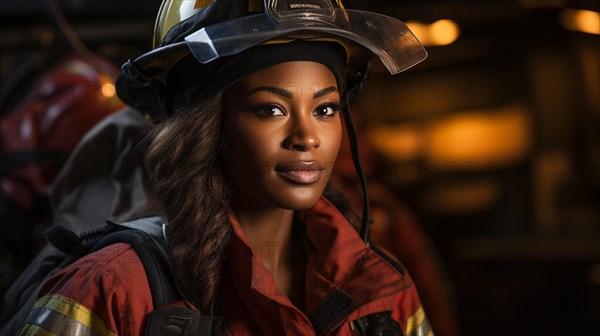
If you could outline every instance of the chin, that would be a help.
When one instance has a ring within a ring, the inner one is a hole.
[[[292,210],[305,210],[310,208],[314,206],[318,201],[322,195],[324,189],[318,190],[301,190],[301,188],[292,188],[292,190],[283,191],[279,193],[277,201],[272,205],[279,207],[283,209]]]

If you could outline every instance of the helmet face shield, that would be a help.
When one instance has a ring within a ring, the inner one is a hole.
[[[275,14],[267,13],[248,16],[205,27],[185,37],[185,41],[197,61],[201,63],[208,63],[220,57],[234,55],[254,46],[280,39],[284,42],[296,39],[309,40],[328,40],[340,42],[349,41],[365,47],[380,58],[391,74],[395,74],[405,70],[425,59],[427,55],[426,51],[408,28],[399,20],[380,14],[356,10],[332,9],[305,9],[285,11]],[[350,55],[349,63],[353,63]]]

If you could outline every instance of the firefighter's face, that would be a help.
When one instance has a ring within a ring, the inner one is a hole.
[[[327,67],[319,63],[307,61],[299,61],[278,64],[249,76],[225,91],[224,109],[227,120],[226,134],[225,169],[233,184],[233,207],[240,206],[253,208],[268,207],[297,210],[310,208],[317,202],[324,189],[334,164],[340,145],[342,132],[340,112],[340,97],[334,75]]]

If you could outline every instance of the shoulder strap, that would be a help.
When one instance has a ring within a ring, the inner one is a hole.
[[[127,242],[132,246],[143,264],[148,280],[153,300],[154,311],[149,314],[146,319],[146,335],[159,336],[210,336],[212,331],[212,317],[203,315],[200,311],[178,306],[168,306],[171,302],[186,299],[174,278],[170,265],[170,255],[165,232],[166,224],[162,218],[157,216],[141,218],[133,221],[122,223],[110,223],[130,229],[120,231],[109,237],[116,242]]]
[[[118,223],[109,221],[109,223],[129,229],[121,230],[108,236],[97,244],[100,246],[106,246],[115,243],[122,242],[127,243],[132,246],[142,263],[146,273],[152,294],[153,304],[154,308],[157,309],[172,302],[182,299],[177,287],[170,268],[168,246],[163,234],[163,226],[164,222],[161,217],[146,217],[123,223]]]

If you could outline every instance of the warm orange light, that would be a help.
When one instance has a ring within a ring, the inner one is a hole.
[[[405,23],[412,32],[419,40],[423,45],[428,46],[428,43],[427,45],[429,35],[428,32],[429,25],[427,24],[415,21],[406,21]]]
[[[453,21],[445,19],[434,22],[430,27],[431,41],[436,45],[447,45],[453,43],[459,36],[460,31],[458,25]]]
[[[469,162],[481,167],[511,164],[525,157],[531,143],[531,122],[526,109],[518,104],[499,109],[493,110],[467,112],[438,121],[429,128],[429,133],[426,137],[426,149],[425,158],[431,165],[448,165]]]
[[[410,124],[388,126],[376,126],[369,133],[369,140],[379,152],[392,159],[406,162],[420,160],[425,160],[429,166],[444,169],[456,169],[483,170],[492,169],[513,164],[526,157],[531,146],[532,138],[532,132],[530,114],[527,108],[521,104],[514,104],[499,108],[474,111],[467,111],[422,125]]]
[[[115,97],[116,93],[115,85],[111,83],[106,83],[102,85],[101,90],[102,95],[108,98],[110,98]]]
[[[423,132],[418,127],[411,125],[402,125],[400,126],[378,126],[369,132],[369,140],[374,146],[376,148],[388,157],[398,160],[405,161],[417,160],[423,151]]]
[[[559,18],[562,25],[567,29],[592,34],[600,35],[600,13],[588,10],[574,9],[565,9],[560,12]]]
[[[457,23],[448,19],[441,19],[429,24],[413,21],[406,23],[409,28],[424,46],[439,46],[448,45],[457,40],[460,35],[460,29]]]

